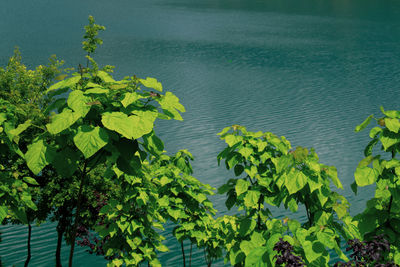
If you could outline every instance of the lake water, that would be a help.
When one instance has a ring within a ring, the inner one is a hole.
[[[400,69],[400,3],[396,0],[345,0],[329,1],[313,0],[297,1],[275,0],[74,0],[64,1],[42,0],[0,0],[0,65],[4,66],[16,45],[20,47],[24,63],[32,67],[46,62],[49,55],[54,54],[66,61],[66,66],[75,67],[80,63],[85,62],[81,42],[88,15],[93,15],[97,23],[106,26],[107,30],[99,36],[105,41],[95,56],[99,63],[116,65],[116,78],[135,74],[140,77],[155,77],[162,82],[165,89],[175,93],[187,109],[183,122],[160,121],[155,129],[164,141],[168,152],[173,153],[185,147],[195,155],[194,177],[217,188],[234,174],[217,165],[216,155],[224,148],[224,144],[216,135],[222,128],[234,124],[241,124],[253,131],[270,131],[287,137],[294,146],[314,147],[323,163],[336,166],[345,190],[340,191],[352,204],[351,211],[353,215],[363,210],[367,199],[371,197],[372,187],[362,188],[356,198],[350,188],[357,163],[363,156],[363,150],[368,141],[367,131],[355,134],[354,127],[372,113],[379,116],[379,106],[383,105],[386,109],[399,109]],[[6,266],[22,266],[26,255],[26,226],[1,226],[3,241],[0,245],[0,254]],[[46,224],[33,229],[31,266],[53,266],[56,241],[54,225]],[[181,266],[181,257],[178,245],[169,234],[165,235],[171,252],[160,256],[163,266]],[[80,248],[75,255],[75,266],[106,266],[103,258],[89,255]],[[223,196],[214,196],[213,200],[217,209],[226,214]],[[203,253],[195,252],[192,262],[194,266],[204,266]],[[274,216],[281,217],[287,214],[282,210],[274,210]],[[68,249],[63,249],[63,263],[67,262]],[[305,216],[297,214],[297,219],[304,220]],[[222,261],[214,266],[223,266]]]

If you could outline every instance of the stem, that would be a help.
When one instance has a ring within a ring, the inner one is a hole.
[[[393,198],[393,195],[391,195],[389,204],[388,209],[388,217],[387,221],[391,220],[390,219],[390,215]],[[392,157],[393,160],[395,157],[395,151],[393,150],[391,151]],[[392,172],[395,174],[393,171]]]
[[[258,215],[257,223],[257,227],[260,231],[261,229],[261,219],[260,215],[261,203],[261,196],[258,202],[258,206],[257,217]]]
[[[311,220],[308,206],[307,201],[305,198],[305,204],[307,216],[308,218],[309,226],[310,228],[312,224]]]
[[[80,214],[82,199],[82,194],[84,183],[84,179],[86,175],[86,169],[87,163],[85,160],[83,169],[81,173],[81,178],[79,190],[77,200],[77,207],[75,215],[74,224],[72,234],[71,246],[69,258],[69,267],[72,267],[74,249],[75,245],[75,241],[77,232],[79,218]]]
[[[183,260],[183,266],[186,267],[185,257],[185,253],[183,243],[183,241],[179,242],[181,243],[181,247]]]
[[[192,247],[193,243],[191,243],[190,248],[190,254],[189,263],[189,267],[191,267],[192,253]]]
[[[27,243],[28,253],[24,266],[25,267],[27,267],[31,258],[31,234],[32,228],[30,222],[28,225],[28,239]]]
[[[388,220],[390,220],[390,215],[391,209],[393,198],[393,196],[391,195],[389,204],[388,209]]]
[[[62,267],[61,262],[61,251],[62,241],[63,231],[57,227],[57,233],[58,237],[57,240],[56,257],[56,267]]]
[[[87,57],[87,68],[89,68],[89,59]],[[88,51],[87,56],[90,56],[90,53]]]

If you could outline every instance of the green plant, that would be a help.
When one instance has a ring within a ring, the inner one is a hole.
[[[383,235],[390,241],[391,247],[391,255],[398,264],[400,260],[400,190],[400,162],[397,158],[400,148],[400,111],[394,110],[385,110],[381,107],[384,117],[380,118],[376,118],[372,115],[367,118],[363,123],[356,127],[355,132],[363,130],[374,118],[378,125],[370,130],[369,136],[372,139],[366,147],[364,151],[365,158],[360,161],[354,175],[356,181],[352,184],[352,188],[357,194],[357,187],[368,186],[366,185],[376,184],[375,196],[367,202],[367,207],[363,212],[355,217],[362,235],[365,240],[371,240],[373,236],[379,235]],[[385,152],[390,155],[385,155],[382,153],[376,153],[374,149],[379,144],[381,144],[381,152]]]
[[[237,125],[223,129],[219,134],[228,145],[218,156],[218,161],[224,158],[227,169],[234,169],[235,176],[243,178],[234,178],[218,189],[218,193],[227,193],[226,207],[231,208],[236,205],[239,211],[244,210],[242,214],[236,217],[230,224],[233,231],[228,231],[226,247],[227,253],[226,259],[230,260],[231,264],[240,266],[245,265],[262,264],[273,267],[276,252],[272,249],[281,237],[294,246],[294,251],[303,257],[307,266],[326,266],[329,261],[328,249],[333,249],[340,258],[348,259],[340,248],[340,241],[360,236],[347,210],[350,205],[345,198],[330,189],[331,181],[337,188],[343,188],[337,176],[336,168],[319,163],[318,157],[313,149],[309,150],[301,147],[291,150],[291,145],[284,137],[280,138],[271,133],[255,132],[247,131],[245,127]],[[267,205],[278,206],[282,204],[293,212],[297,212],[299,203],[304,205],[308,220],[302,224],[295,220],[287,218],[283,220],[271,219],[272,215]],[[237,229],[234,224],[239,225]]]

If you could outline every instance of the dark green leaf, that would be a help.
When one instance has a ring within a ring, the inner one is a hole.
[[[243,165],[237,164],[236,166],[235,164],[234,171],[235,175],[238,176],[242,174],[244,170],[244,169]]]

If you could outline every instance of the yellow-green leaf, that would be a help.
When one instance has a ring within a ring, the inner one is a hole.
[[[84,154],[85,158],[89,158],[93,155],[108,143],[109,137],[105,129],[99,127],[95,127],[87,125],[79,126],[77,134],[73,138],[74,143],[79,150]]]
[[[161,92],[163,88],[162,89],[162,84],[155,79],[155,78],[148,77],[145,79],[139,79],[139,80],[145,87],[152,88]]]

